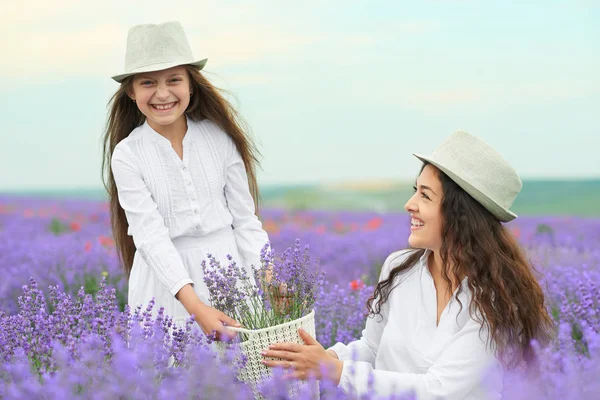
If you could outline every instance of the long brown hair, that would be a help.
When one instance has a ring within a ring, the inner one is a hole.
[[[503,224],[444,173],[436,169],[443,191],[441,206],[443,243],[439,252],[443,267],[442,275],[448,286],[452,288],[452,281],[460,283],[465,275],[468,279],[468,287],[473,295],[469,307],[469,313],[488,329],[490,343],[495,343],[500,360],[507,366],[515,367],[523,361],[532,366],[535,359],[531,342],[534,338],[543,345],[553,336],[553,323],[544,304],[544,293],[534,274],[535,270],[514,237]],[[369,315],[381,314],[381,307],[389,298],[390,293],[398,283],[397,277],[414,266],[425,253],[424,249],[412,249],[402,263],[392,268],[388,277],[377,284],[374,294],[367,302]],[[453,265],[452,271],[448,270],[447,265]],[[461,292],[461,285],[458,285],[457,294]]]
[[[107,120],[105,133],[103,139],[103,161],[102,165],[104,185],[109,195],[109,202],[111,221],[116,247],[127,276],[131,270],[136,249],[132,237],[127,234],[128,224],[124,211],[120,205],[115,181],[110,167],[112,154],[117,144],[124,139],[137,127],[144,123],[145,117],[128,95],[131,88],[133,77],[128,77],[121,84],[119,88],[109,101],[108,105],[110,109]],[[207,119],[217,124],[234,142],[243,160],[247,174],[249,187],[253,198],[257,215],[259,208],[259,192],[256,176],[256,170],[259,153],[250,136],[248,126],[231,104],[222,94],[223,90],[216,88],[198,69],[191,66],[186,66],[190,81],[192,96],[188,107],[185,112],[192,120],[197,121]]]

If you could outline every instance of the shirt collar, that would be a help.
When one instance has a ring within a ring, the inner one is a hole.
[[[426,249],[423,255],[420,257],[419,261],[420,267],[424,269],[428,276],[431,277],[431,274],[428,267],[428,260],[429,256],[432,252],[432,250],[428,249]],[[463,287],[468,287],[467,282],[468,284],[468,278],[465,276],[461,282],[461,284]]]
[[[420,261],[422,265],[426,265],[427,263],[428,258],[432,251],[433,250],[427,249],[426,249],[424,253],[420,258],[419,261]]]
[[[148,120],[146,118],[142,126],[144,131],[151,137],[153,141],[158,142],[165,144],[171,145],[170,141],[165,137],[157,132],[148,124]],[[190,134],[193,130],[193,120],[187,115],[185,115],[187,123],[187,131],[184,137],[184,143],[191,139],[191,135]]]

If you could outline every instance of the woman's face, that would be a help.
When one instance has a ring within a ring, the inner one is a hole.
[[[438,177],[438,169],[431,164],[427,164],[417,179],[414,194],[405,205],[405,210],[410,214],[411,232],[408,240],[410,245],[415,248],[426,249],[437,251],[441,248],[442,242],[441,229],[442,225],[441,204],[443,195],[441,182]]]

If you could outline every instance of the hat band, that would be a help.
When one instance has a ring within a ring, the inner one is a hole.
[[[147,72],[147,68],[152,68],[156,66],[171,65],[179,65],[190,64],[194,62],[195,61],[187,59],[185,60],[178,60],[163,62],[159,62],[155,63],[147,64],[131,69],[128,73]]]

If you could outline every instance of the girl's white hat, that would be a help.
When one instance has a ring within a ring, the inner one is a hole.
[[[414,154],[420,160],[431,164],[438,168],[448,176],[499,220],[505,222],[515,219],[517,215],[509,210],[522,187],[522,182],[517,173],[503,157],[490,146],[478,138],[464,131],[456,131],[429,156]]]
[[[183,28],[179,22],[174,21],[160,24],[146,24],[134,26],[128,31],[124,72],[111,78],[118,82],[122,82],[126,77],[143,72],[159,71],[181,65],[192,65],[202,70],[208,59],[195,60]]]

